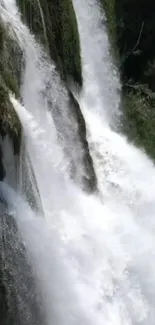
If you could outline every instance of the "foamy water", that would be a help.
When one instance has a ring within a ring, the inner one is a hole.
[[[73,0],[77,16],[81,41],[84,86],[83,91],[79,99],[87,127],[87,138],[93,160],[98,181],[99,195],[87,195],[71,180],[67,171],[68,162],[63,150],[63,142],[59,141],[55,122],[48,110],[48,106],[43,105],[40,89],[46,89],[44,76],[47,72],[46,60],[40,64],[40,75],[35,66],[35,56],[39,62],[38,54],[38,47],[35,42],[32,50],[33,40],[27,29],[25,37],[26,42],[27,58],[24,82],[22,86],[23,106],[11,95],[11,100],[23,126],[26,146],[31,159],[40,193],[44,211],[44,218],[36,215],[22,198],[5,184],[0,184],[0,194],[9,202],[10,210],[14,213],[34,269],[36,280],[42,292],[44,308],[46,312],[46,322],[50,325],[102,325],[154,325],[155,313],[154,307],[155,293],[155,268],[154,264],[155,246],[155,223],[154,219],[155,207],[154,199],[155,181],[155,170],[153,162],[142,152],[129,143],[124,136],[116,133],[110,128],[115,121],[115,117],[119,116],[118,110],[120,101],[119,92],[120,86],[117,72],[111,60],[109,53],[109,44],[104,22],[105,17],[95,0],[86,0],[82,7],[79,0]],[[59,94],[61,87],[57,75],[53,97]],[[13,13],[12,8],[8,6],[8,13],[12,18]],[[21,28],[24,32],[24,27],[19,19]],[[15,28],[13,21],[11,28]],[[56,100],[59,104],[59,95]]]

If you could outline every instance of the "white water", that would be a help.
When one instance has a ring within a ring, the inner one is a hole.
[[[82,8],[80,0],[73,0],[74,5],[77,18],[81,42],[82,58],[84,82],[85,85],[83,98],[88,109],[99,114],[102,119],[106,120],[106,124],[111,124],[114,117],[116,122],[116,116],[120,114],[118,109],[119,107],[120,98],[119,94],[120,86],[117,70],[111,60],[109,42],[107,32],[105,27],[106,19],[104,14],[99,7],[99,0],[91,0],[83,1]]]
[[[61,152],[61,147],[55,136],[55,131],[51,133],[46,123],[47,119],[42,122],[42,118],[46,111],[46,107],[42,107],[44,114],[40,109],[40,94],[36,85],[40,81],[40,77],[33,68],[33,58],[30,50],[28,64],[32,69],[26,69],[23,88],[23,98],[26,108],[22,107],[12,96],[11,99],[24,127],[26,142],[36,175],[45,214],[45,220],[36,217],[23,200],[6,186],[1,184],[1,194],[10,201],[11,207],[16,210],[17,220],[30,255],[39,285],[42,289],[48,325],[104,325],[154,325],[155,313],[154,305],[155,297],[155,266],[154,262],[155,252],[155,223],[154,219],[155,209],[154,197],[155,189],[155,169],[153,164],[144,154],[128,143],[126,139],[110,129],[111,119],[111,107],[117,113],[119,102],[117,91],[119,84],[109,57],[107,36],[103,26],[98,22],[102,20],[101,13],[95,0],[86,0],[82,7],[79,0],[74,0],[80,30],[84,73],[84,86],[83,95],[80,101],[87,125],[88,130],[87,134],[94,162],[103,203],[95,196],[87,196],[62,173],[65,158]],[[30,36],[26,38],[28,44],[24,45],[29,49]],[[44,74],[46,69],[42,66],[41,70]],[[34,55],[38,53],[34,45]],[[92,28],[94,37],[90,32]],[[103,71],[103,76],[98,72]]]
[[[14,32],[25,55],[26,66],[25,69],[23,84],[21,88],[21,93],[25,107],[32,113],[37,123],[41,124],[41,129],[48,139],[48,142],[53,144],[50,149],[53,153],[53,159],[59,159],[56,163],[58,169],[58,164],[61,163],[59,167],[66,176],[67,178],[69,172],[76,167],[75,179],[81,183],[83,176],[86,176],[84,168],[82,163],[83,159],[83,148],[82,144],[79,140],[78,129],[78,125],[75,116],[71,114],[71,108],[69,105],[69,98],[66,90],[62,83],[53,63],[49,61],[47,56],[35,41],[33,36],[29,32],[28,28],[22,24],[18,11],[13,0],[8,1],[4,1],[7,10],[0,6],[1,16],[10,29],[10,33]]]

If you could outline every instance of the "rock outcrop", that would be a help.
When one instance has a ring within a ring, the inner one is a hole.
[[[36,35],[37,39],[41,41],[45,46],[51,57],[55,62],[60,73],[62,78],[66,81],[71,78],[75,82],[81,86],[82,84],[81,60],[80,53],[80,44],[77,23],[76,17],[73,6],[72,1],[73,0],[16,0],[22,13],[24,23],[27,23],[31,31]]]
[[[39,324],[41,325],[45,325],[45,319],[43,310],[43,306],[40,294],[36,287],[33,275],[33,271],[29,262],[25,247],[22,242],[21,238],[19,234],[15,220],[13,215],[7,212],[7,207],[4,203],[0,202],[0,315],[0,319],[1,325],[28,325],[30,324],[35,325]]]
[[[46,51],[50,57],[56,64],[57,70],[60,75],[63,85],[66,89],[68,94],[68,102],[67,113],[74,125],[72,125],[72,129],[74,129],[75,146],[78,145],[80,151],[80,158],[79,160],[82,167],[77,164],[71,151],[70,154],[72,161],[70,169],[71,171],[71,177],[77,181],[78,168],[83,170],[84,175],[78,177],[81,178],[80,183],[82,187],[92,192],[92,191],[96,190],[96,177],[86,138],[86,126],[79,104],[75,99],[69,88],[70,83],[76,85],[76,89],[80,89],[82,85],[81,59],[79,35],[76,17],[74,10],[73,5],[71,0],[45,0],[47,1],[39,0],[17,0],[20,9],[22,13],[22,19],[29,27],[32,33],[34,33],[38,41],[44,46]],[[60,135],[65,126],[61,127],[59,126],[66,122],[60,120],[61,112],[57,106],[57,111],[53,114],[54,116],[56,126]],[[67,132],[61,136],[68,138]],[[51,111],[55,110],[54,109],[51,101]]]
[[[19,234],[14,216],[8,213],[7,204],[0,197],[0,323],[4,325],[43,324],[43,313],[41,310],[42,303],[36,288],[32,270],[28,260],[25,247]],[[21,124],[10,99],[10,92],[18,99],[20,96],[21,73],[23,66],[23,55],[18,43],[9,28],[0,20],[0,181],[5,180],[9,185],[15,189],[19,188],[19,177],[21,154],[21,146],[23,137]],[[29,202],[33,197],[32,208],[36,208],[36,203],[32,190],[27,199]],[[27,184],[31,185],[29,180],[27,177]]]
[[[19,62],[21,62],[22,54],[20,50],[16,41],[12,39],[8,31],[0,19],[0,138],[1,136],[0,143],[1,160],[0,163],[1,168],[0,171],[0,180],[3,180],[5,176],[5,170],[3,162],[3,157],[8,155],[9,153],[4,151],[9,149],[3,146],[3,142],[6,136],[9,138],[10,144],[13,150],[13,155],[19,157],[22,132],[21,124],[19,120],[12,104],[10,100],[9,93],[13,92],[15,96],[19,96],[20,71]],[[18,59],[20,54],[20,60]]]

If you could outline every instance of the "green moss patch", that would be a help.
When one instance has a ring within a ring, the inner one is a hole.
[[[149,90],[147,86],[138,84],[124,90],[122,98],[122,103],[124,107],[123,122],[123,131],[128,134],[129,139],[135,142],[137,146],[144,148],[147,153],[155,160],[155,144],[154,146],[155,140],[155,93]]]
[[[0,132],[2,136],[9,135],[13,143],[14,149],[14,153],[17,154],[18,154],[20,149],[21,133],[21,124],[13,107],[10,101],[7,88],[6,87],[3,83],[3,82],[0,77]]]
[[[12,105],[9,98],[9,91],[12,91],[15,95],[15,96],[19,97],[19,86],[20,80],[19,72],[20,74],[19,67],[19,59],[17,55],[17,48],[19,52],[19,48],[15,40],[11,39],[10,35],[4,26],[2,21],[0,21],[0,80],[0,132],[1,136],[9,135],[13,143],[14,151],[15,154],[19,153],[21,136],[21,126],[20,122]]]

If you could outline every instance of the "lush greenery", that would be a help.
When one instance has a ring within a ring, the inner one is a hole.
[[[149,88],[145,85],[140,84],[136,84],[131,86],[131,90],[129,92],[129,85],[123,92],[122,103],[125,108],[124,112],[123,123],[123,129],[138,146],[144,147],[147,153],[153,158],[155,158],[155,147],[154,143],[155,139],[155,93],[149,90]]]
[[[80,55],[80,46],[79,37],[76,18],[72,2],[72,0],[28,0],[17,0],[22,13],[23,18],[27,23],[32,31],[37,35],[40,41],[44,43],[51,56],[51,58],[55,61],[63,79],[67,80],[72,79],[82,86],[81,60]]]
[[[100,0],[102,3],[106,11],[109,32],[112,42],[112,46],[117,53],[119,53],[119,65],[122,82],[122,106],[124,111],[123,126],[124,131],[128,134],[129,138],[135,141],[138,145],[143,147],[149,155],[150,154],[155,159],[155,151],[154,147],[155,137],[155,69],[154,61],[155,57],[155,49],[154,45],[155,39],[155,26],[154,22],[155,2],[152,0],[144,0],[140,1],[136,0]]]

